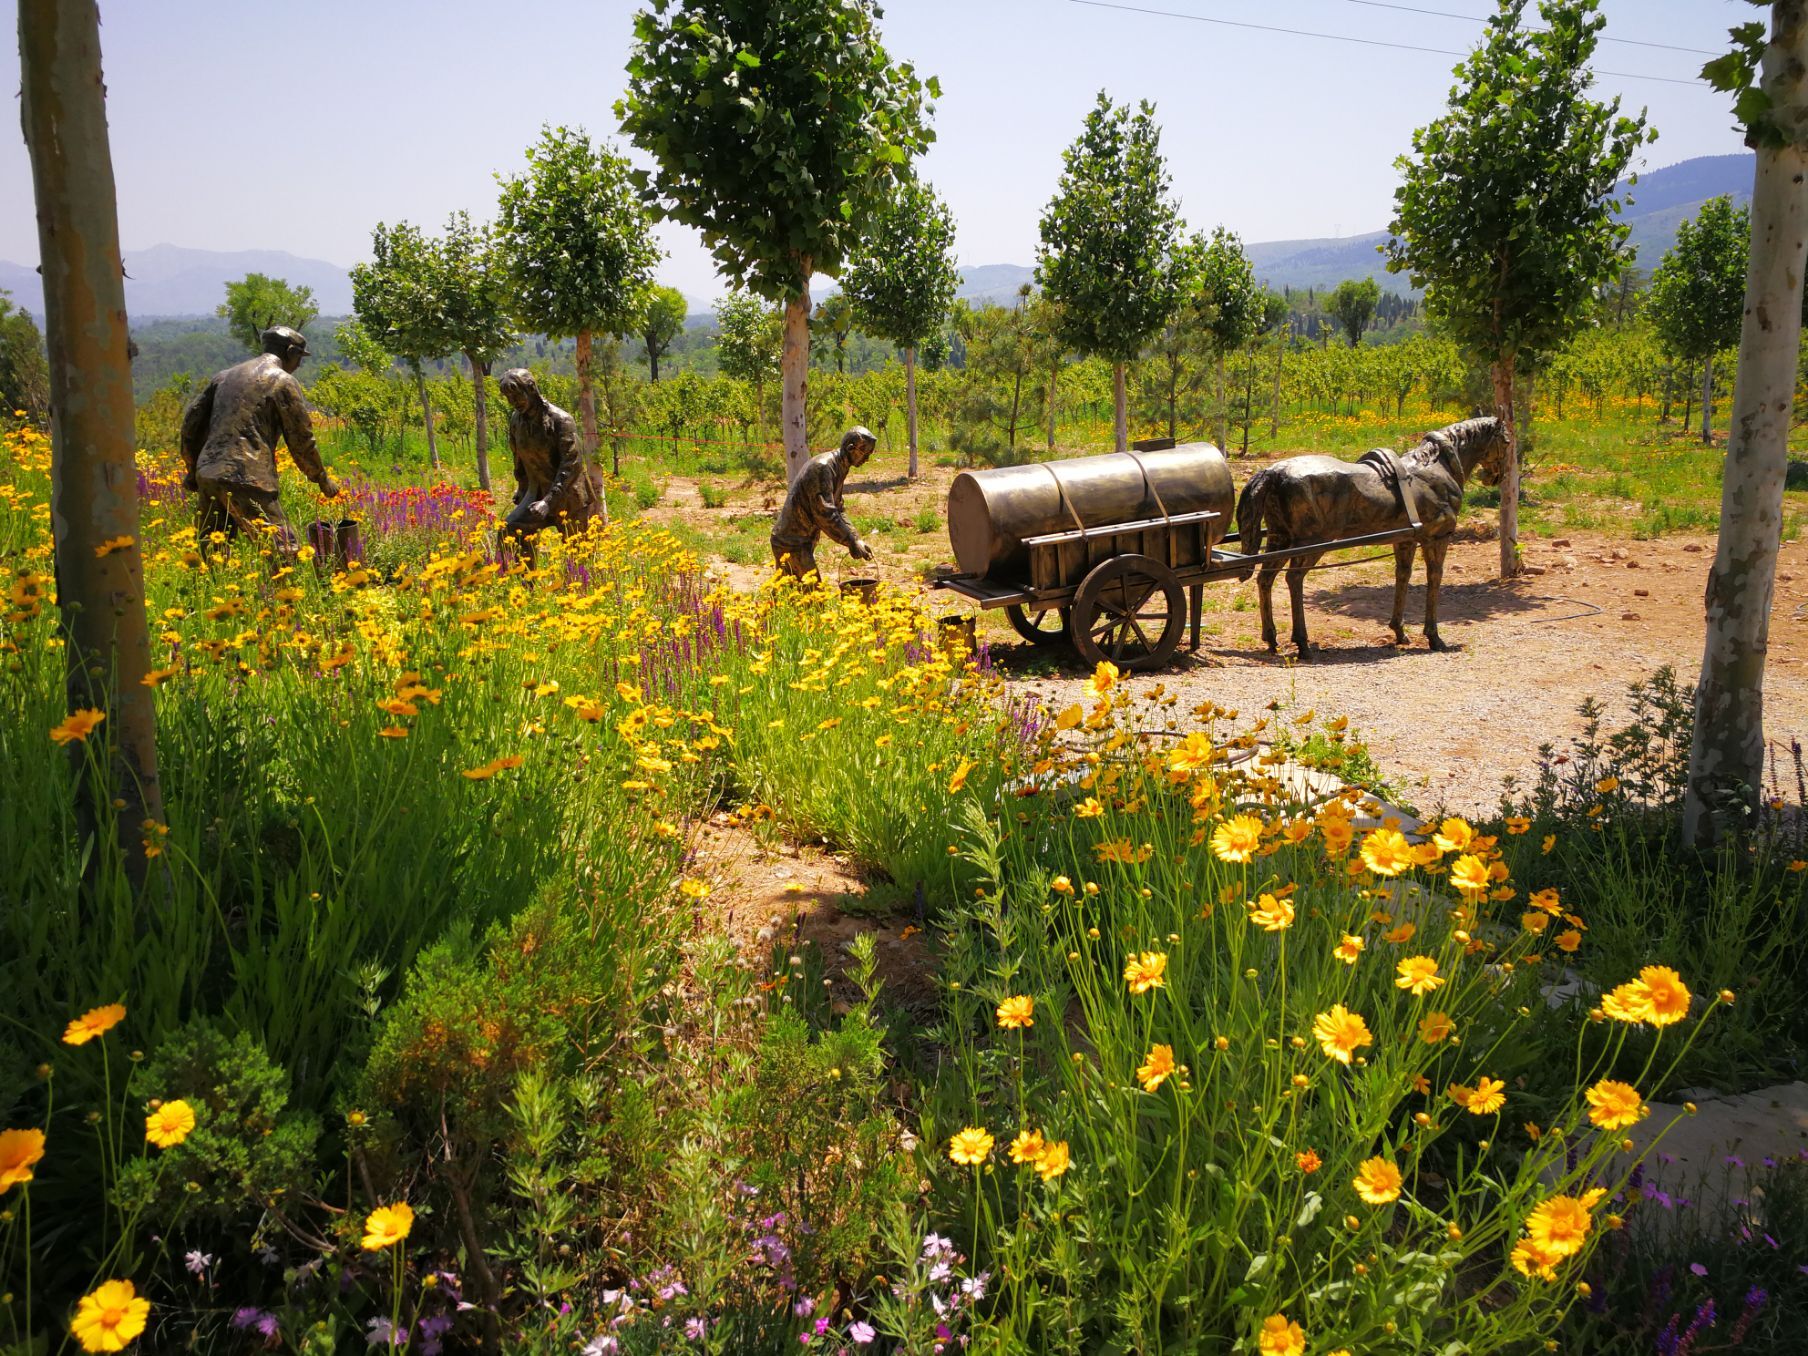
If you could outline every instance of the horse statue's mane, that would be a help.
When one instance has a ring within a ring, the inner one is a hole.
[[[1420,467],[1437,462],[1447,450],[1460,455],[1472,442],[1485,441],[1500,435],[1500,420],[1494,416],[1480,416],[1461,421],[1446,428],[1426,433],[1418,444],[1409,450],[1401,459],[1407,466]]]

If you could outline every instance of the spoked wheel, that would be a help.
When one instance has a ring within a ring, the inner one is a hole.
[[[1150,557],[1131,554],[1107,559],[1085,576],[1076,594],[1072,610],[1073,646],[1091,664],[1108,660],[1123,670],[1146,671],[1161,668],[1171,659],[1183,632],[1187,615],[1184,591],[1170,567]]]
[[[1047,645],[1066,640],[1070,633],[1069,609],[1051,607],[1038,612],[1030,612],[1019,604],[1009,604],[1005,609],[1007,618],[1014,630],[1025,640],[1034,645]]]

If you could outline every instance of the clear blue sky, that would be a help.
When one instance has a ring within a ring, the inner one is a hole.
[[[512,172],[543,121],[580,124],[612,138],[634,4],[624,0],[520,0],[503,6],[461,0],[317,0],[281,5],[229,0],[101,0],[102,34],[123,242],[128,251],[163,242],[215,250],[273,248],[348,265],[366,257],[371,224],[406,219],[435,227],[455,208],[487,220],[493,213],[495,171]],[[889,50],[942,80],[936,143],[923,169],[955,210],[962,263],[1033,263],[1037,218],[1057,182],[1062,152],[1098,90],[1156,102],[1176,191],[1191,227],[1229,226],[1249,241],[1356,233],[1386,226],[1396,174],[1392,162],[1445,103],[1454,58],[1047,0],[890,0],[882,24]],[[1123,0],[1132,6],[1432,48],[1464,49],[1478,37],[1489,0],[1399,0],[1400,5],[1475,17],[1448,19],[1353,0]],[[1703,55],[1604,42],[1596,67],[1692,80],[1682,85],[1601,75],[1597,88],[1648,110],[1662,137],[1647,153],[1646,167],[1741,150],[1725,97],[1693,80]],[[1764,15],[1742,0],[1605,0],[1609,36],[1724,51],[1728,26]],[[0,136],[0,259],[36,262],[28,164],[17,130]],[[689,231],[665,226],[663,279],[706,301],[721,292],[709,256]],[[17,48],[0,50],[0,82],[17,90]]]

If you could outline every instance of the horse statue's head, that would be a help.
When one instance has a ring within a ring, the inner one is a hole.
[[[1492,487],[1499,485],[1505,473],[1509,441],[1505,423],[1496,416],[1484,416],[1469,419],[1427,436],[1429,440],[1448,443],[1460,462],[1465,476],[1474,475],[1485,485]]]

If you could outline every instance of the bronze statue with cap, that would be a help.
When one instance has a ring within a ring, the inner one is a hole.
[[[280,504],[275,448],[279,440],[286,444],[291,461],[331,499],[339,489],[324,467],[312,433],[308,404],[294,374],[308,353],[305,337],[288,326],[273,326],[262,332],[262,353],[215,375],[184,412],[179,448],[186,468],[183,487],[200,495],[198,530],[203,550],[216,532],[231,538],[242,531],[267,536],[278,551],[292,556],[298,547]]]
[[[818,573],[814,549],[823,535],[844,546],[856,560],[872,560],[873,552],[847,519],[844,506],[844,487],[849,471],[865,464],[877,446],[874,434],[861,425],[847,431],[836,450],[821,454],[807,462],[791,486],[769,539],[777,568],[801,580]]]
[[[605,492],[600,471],[590,465],[579,445],[573,416],[543,396],[532,373],[523,367],[505,371],[498,380],[499,390],[509,407],[508,436],[516,483],[514,505],[504,522],[503,536],[521,544],[531,557],[533,537],[546,526],[555,525],[564,534],[580,531],[603,509]]]

